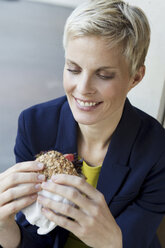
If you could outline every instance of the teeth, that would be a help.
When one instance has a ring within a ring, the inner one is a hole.
[[[92,102],[84,102],[77,99],[77,102],[81,105],[79,106],[83,106],[84,108],[84,106],[86,107],[93,106],[94,106],[98,103]]]

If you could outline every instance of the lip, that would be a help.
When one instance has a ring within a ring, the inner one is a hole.
[[[86,112],[93,111],[99,107],[102,102],[100,102],[92,100],[83,100],[79,98],[73,97],[75,101],[76,105],[79,110],[86,111]],[[77,100],[82,101],[85,103],[87,102],[88,103],[96,103],[96,105],[92,106],[81,106],[78,102]]]
[[[76,101],[78,100],[83,102],[86,103],[87,102],[88,103],[92,102],[93,103],[97,103],[97,104],[102,102],[100,101],[90,100],[86,100],[79,98],[73,96]]]

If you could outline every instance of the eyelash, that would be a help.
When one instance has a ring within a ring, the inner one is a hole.
[[[96,75],[103,80],[109,80],[114,78],[114,76],[105,76],[97,74]],[[81,71],[69,69],[67,69],[67,70],[75,75],[79,74]]]
[[[80,72],[80,71],[69,69],[67,69],[68,71],[74,74],[79,74]]]
[[[98,74],[97,76],[102,79],[105,80],[109,80],[114,78],[114,76],[103,76]]]

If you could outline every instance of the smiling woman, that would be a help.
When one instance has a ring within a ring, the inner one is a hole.
[[[132,106],[127,97],[129,91],[140,83],[145,73],[145,61],[150,39],[150,28],[146,17],[142,10],[134,6],[130,6],[121,0],[89,0],[75,9],[66,22],[64,33],[65,63],[63,77],[63,83],[66,95],[51,101],[33,106],[23,111],[20,115],[15,150],[17,164],[0,175],[3,187],[0,188],[0,244],[4,247],[12,247],[33,248],[63,248],[78,248],[82,247],[105,248],[161,248],[155,233],[165,212],[165,131],[157,121],[142,111]],[[42,182],[46,179],[39,175],[44,165],[34,162],[35,155],[45,150],[56,150],[64,154],[75,153],[83,160],[83,179],[75,175],[60,174],[52,176],[49,182]],[[36,226],[31,225],[26,219],[21,210],[35,202],[42,204],[42,214],[57,227],[45,235],[38,235]],[[71,205],[45,197],[37,196],[41,190],[64,198],[75,204]],[[9,233],[12,240],[6,238]],[[13,216],[17,213],[15,221]]]
[[[70,39],[68,42],[65,50],[66,62],[64,70],[64,87],[68,100],[70,106],[75,119],[80,124],[92,125],[96,124],[104,129],[110,121],[114,123],[115,128],[121,116],[126,96],[130,89],[132,88],[140,82],[144,75],[144,66],[137,71],[135,75],[130,76],[128,63],[126,61],[125,57],[122,55],[120,46],[112,48],[107,48],[106,41],[99,37],[93,36],[87,36]],[[110,129],[110,134],[113,132]]]

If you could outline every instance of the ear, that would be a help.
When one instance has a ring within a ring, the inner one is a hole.
[[[146,71],[145,65],[143,65],[137,70],[139,71],[135,71],[137,72],[132,76],[130,83],[129,91],[133,88],[138,84],[140,83],[143,78],[145,74],[145,69]]]

